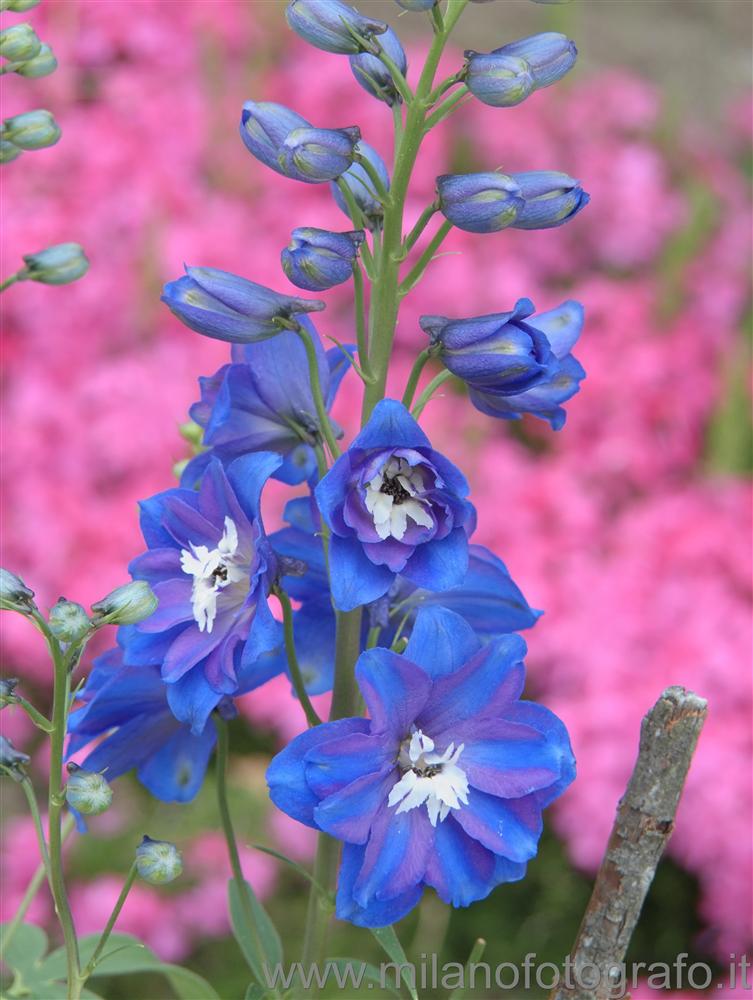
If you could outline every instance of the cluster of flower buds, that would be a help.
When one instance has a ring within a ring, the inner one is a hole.
[[[57,61],[50,47],[40,41],[31,25],[24,23],[11,26],[0,31],[0,54],[6,61],[1,68],[3,73],[12,72],[28,78],[39,78],[51,74],[57,67]]]

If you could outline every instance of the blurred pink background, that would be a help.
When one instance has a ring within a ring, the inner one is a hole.
[[[453,235],[401,313],[395,391],[424,339],[416,321],[421,312],[470,315],[503,310],[524,294],[545,310],[572,296],[587,304],[587,324],[577,355],[589,374],[559,435],[526,420],[520,427],[491,422],[451,392],[428,406],[425,422],[435,444],[469,473],[479,514],[478,538],[502,556],[532,605],[547,612],[529,638],[532,687],[570,726],[580,777],[552,816],[576,866],[595,871],[636,751],[640,719],[667,684],[683,684],[710,699],[709,717],[690,776],[669,853],[700,880],[704,947],[722,960],[751,940],[751,738],[750,493],[746,470],[749,368],[740,329],[750,304],[750,201],[741,163],[750,141],[750,101],[732,93],[724,120],[703,128],[690,119],[667,131],[660,92],[617,67],[595,74],[581,73],[506,113],[472,103],[428,139],[411,192],[410,223],[432,197],[434,176],[450,168],[562,169],[581,179],[593,203],[572,225],[550,232]],[[37,106],[50,107],[64,130],[60,144],[3,167],[2,276],[18,269],[21,254],[69,239],[83,243],[92,265],[87,278],[63,289],[21,283],[3,295],[3,564],[21,575],[46,607],[61,595],[89,604],[126,579],[126,562],[141,549],[135,501],[174,483],[170,466],[187,454],[177,429],[197,395],[196,378],[225,362],[227,348],[185,330],[159,302],[160,287],[189,263],[224,268],[284,291],[278,253],[297,224],[348,229],[325,186],[297,185],[265,170],[247,154],[236,134],[240,105],[250,97],[281,100],[320,126],[360,125],[367,141],[390,155],[390,112],[353,85],[346,59],[310,50],[284,32],[279,7],[226,0],[181,4],[71,1],[43,4],[27,18],[53,47],[61,68],[45,81],[3,78],[3,117]],[[129,900],[122,930],[155,926],[150,942],[169,958],[182,955],[198,934],[224,933],[226,927],[194,927],[218,886],[212,867],[174,906],[145,886]],[[5,667],[30,689],[44,690],[49,670],[37,637],[24,622],[2,617]],[[245,698],[244,712],[263,727],[288,718],[281,739],[295,729],[286,684],[277,682]],[[101,925],[118,882],[104,875],[93,894],[83,881],[73,892],[83,930]],[[34,865],[7,864],[26,823],[14,819],[1,860],[9,916]],[[335,289],[319,331],[352,341],[347,292]],[[352,429],[360,384],[349,375],[337,405],[336,418]],[[5,710],[1,720],[21,748],[31,736],[23,715]],[[282,489],[273,488],[267,504],[268,528],[278,525]],[[254,878],[267,891],[273,876],[257,854]],[[168,904],[181,915],[167,939],[161,913]],[[460,64],[457,50],[445,59],[448,72]]]

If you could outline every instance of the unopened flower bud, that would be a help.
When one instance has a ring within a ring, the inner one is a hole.
[[[24,255],[23,259],[26,266],[19,276],[24,280],[31,280],[50,285],[62,285],[71,283],[79,279],[88,272],[89,262],[80,244],[72,242],[54,245],[36,253]]]
[[[49,147],[57,143],[61,136],[61,131],[50,111],[39,109],[14,116],[5,120],[3,124],[2,137],[23,150],[36,150]]]
[[[90,620],[84,609],[80,604],[60,598],[50,611],[48,623],[50,630],[59,641],[66,643],[75,643],[84,638],[90,629]]]
[[[488,54],[478,53],[471,50],[465,52],[466,64],[464,80],[469,90],[483,103],[495,107],[512,107],[522,102],[535,88],[534,77],[530,66],[525,59],[512,55],[495,52]]]
[[[353,54],[362,51],[364,47],[357,36],[369,40],[372,36],[384,33],[388,29],[385,22],[361,15],[356,9],[338,0],[292,0],[286,10],[286,19],[292,30],[310,44],[322,50],[337,54]]]
[[[19,681],[17,678],[4,678],[0,680],[0,705],[4,706],[5,704],[17,702],[17,698],[14,693]]]
[[[357,82],[371,95],[391,106],[402,100],[389,69],[378,56],[367,53],[360,53],[350,56],[350,65]],[[407,57],[398,36],[389,28],[376,41],[404,76],[407,70]]]
[[[27,23],[19,23],[0,30],[0,55],[11,63],[23,62],[34,58],[40,51],[42,44],[31,25]]]
[[[157,608],[158,600],[147,582],[140,580],[136,580],[129,583],[122,585],[114,590],[101,600],[92,605],[92,610],[95,615],[95,625],[101,625],[105,624],[128,625],[135,624],[148,618]]]
[[[21,155],[23,151],[8,140],[3,137],[0,137],[0,164],[10,163]]]
[[[145,835],[136,852],[136,865],[139,875],[147,882],[154,885],[169,883],[179,877],[183,869],[182,857],[175,845],[168,842],[155,840]]]
[[[58,65],[57,60],[49,45],[43,43],[38,53],[32,58],[21,63],[13,68],[15,73],[26,78],[41,78],[51,74],[56,70]]]
[[[488,233],[501,230],[513,224],[524,203],[519,185],[513,177],[497,172],[440,176],[437,180],[437,190],[440,210],[451,223],[461,230],[476,233]]]
[[[365,237],[363,231],[339,233],[307,227],[293,229],[290,245],[282,251],[281,257],[283,270],[292,283],[311,292],[325,290],[342,283],[352,277],[354,263],[357,257],[359,248]]]
[[[364,167],[360,163],[356,162],[339,178],[339,182],[333,182],[330,189],[337,204],[346,215],[350,214],[346,200],[338,184],[342,183],[346,185],[356,204],[363,214],[370,230],[381,229],[383,214],[383,205],[375,195],[374,184]],[[355,151],[358,156],[367,159],[380,178],[385,188],[389,191],[390,179],[386,165],[378,153],[362,139],[357,145]]]
[[[0,735],[0,769],[14,780],[20,782],[24,780],[25,776],[24,766],[29,762],[30,758],[28,755],[16,749],[10,739]]]
[[[323,129],[310,127],[293,129],[286,137],[282,145],[278,159],[283,173],[288,177],[308,183],[319,183],[336,179],[350,167],[354,160],[356,145],[360,138],[360,130],[356,126],[339,129]]]
[[[300,115],[283,105],[272,102],[258,102],[248,101],[243,106],[240,127],[240,135],[249,152],[268,167],[282,175],[283,171],[279,161],[282,145],[288,134],[296,128],[310,128],[310,123]]]
[[[397,0],[398,5],[405,10],[413,12],[423,12],[430,11],[436,4],[438,0]]]
[[[558,227],[577,215],[589,202],[590,196],[583,191],[578,181],[561,172],[553,171],[530,171],[511,175],[514,181],[518,184],[524,201],[512,224],[515,229],[542,229]]]
[[[8,570],[0,568],[0,609],[16,611],[21,613],[27,614],[34,609],[34,592],[28,588],[20,578]]]
[[[98,815],[106,811],[111,804],[113,795],[112,788],[101,773],[88,771],[70,762],[67,766],[69,777],[65,786],[65,793],[67,804],[83,815]]]
[[[0,0],[0,12],[7,11],[17,13],[24,13],[36,7],[42,0]]]

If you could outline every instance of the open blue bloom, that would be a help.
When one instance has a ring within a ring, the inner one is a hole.
[[[367,40],[386,31],[388,26],[382,21],[362,15],[354,8],[338,0],[291,0],[286,10],[286,18],[290,28],[308,43],[325,51],[337,54],[349,54],[361,52],[363,47],[356,37],[358,35]]]
[[[524,877],[527,862],[535,856],[542,827],[542,810],[572,782],[576,768],[563,722],[544,707],[519,699],[523,689],[525,643],[518,635],[503,636],[482,647],[468,624],[456,614],[439,607],[420,611],[404,657],[377,647],[360,656],[355,673],[370,718],[349,718],[318,726],[297,737],[273,760],[266,774],[272,800],[287,814],[344,842],[337,897],[337,917],[364,926],[383,926],[400,920],[419,902],[424,886],[432,886],[445,903],[463,907],[487,896],[496,885]]]
[[[132,577],[148,581],[160,603],[153,615],[138,624],[121,628],[117,636],[128,666],[160,666],[170,708],[178,719],[190,724],[193,733],[201,733],[208,717],[224,696],[253,689],[281,670],[282,665],[276,656],[264,656],[280,647],[280,626],[272,615],[266,600],[276,572],[276,560],[264,532],[259,509],[262,486],[283,461],[276,453],[260,452],[235,459],[226,471],[216,458],[208,466],[197,491],[175,487],[141,502],[141,527],[148,549],[129,564]]]
[[[456,175],[444,175],[437,178],[437,191],[440,210],[447,220],[461,230],[476,233],[487,233],[499,231],[513,224],[524,203],[519,183],[513,177],[497,172],[485,172]]]
[[[284,173],[279,161],[283,144],[289,133],[297,128],[310,128],[310,123],[300,115],[283,105],[273,102],[260,102],[248,101],[243,105],[240,126],[240,135],[249,152],[268,167],[278,173]]]
[[[284,175],[290,178],[308,183],[318,183],[335,180],[351,166],[354,160],[356,147],[360,137],[360,131],[358,127],[331,129],[308,127],[295,128],[285,138],[280,149],[278,160]]]
[[[403,404],[389,399],[378,403],[365,427],[316,487],[315,496],[323,518],[331,530],[329,553],[333,601],[343,611],[376,600],[388,591],[398,572],[418,586],[434,591],[445,591],[461,582],[468,567],[468,537],[475,525],[475,510],[467,499],[468,483],[456,467],[432,448],[430,442]]]
[[[284,272],[293,284],[309,291],[324,291],[349,280],[353,275],[353,268],[358,256],[359,249],[366,236],[362,230],[340,233],[309,227],[300,227],[291,231],[291,244],[282,251],[281,260]]]
[[[350,56],[350,65],[356,80],[368,93],[391,106],[403,100],[396,86],[390,71],[381,59],[369,53],[360,53]],[[387,29],[376,41],[404,76],[407,71],[407,57],[398,36],[391,28]]]
[[[104,736],[82,761],[88,771],[103,772],[108,782],[136,768],[139,779],[152,795],[163,801],[187,802],[194,798],[200,788],[216,738],[214,726],[208,725],[198,734],[174,716],[167,701],[167,689],[157,666],[129,666],[124,664],[122,650],[115,648],[97,658],[79,699],[84,704],[70,714],[68,726],[70,735],[67,757],[76,756],[92,742]]]
[[[580,182],[563,173],[555,171],[529,171],[510,175],[518,185],[524,202],[512,224],[513,228],[522,229],[544,229],[558,227],[573,218],[589,203],[590,197],[581,187]]]
[[[483,386],[469,383],[469,397],[475,407],[491,417],[518,419],[526,412],[548,421],[554,430],[561,430],[566,420],[566,411],[562,405],[579,391],[580,383],[586,374],[582,366],[570,352],[582,330],[584,315],[582,304],[570,299],[555,309],[534,316],[535,328],[547,338],[554,359],[538,379],[522,391],[511,395],[504,387],[498,389],[491,385]]]
[[[350,211],[339,184],[345,184],[363,215],[367,226],[372,231],[381,228],[383,213],[383,207],[375,192],[373,182],[364,168],[360,163],[356,162],[331,185],[332,194],[338,206],[350,218]],[[377,173],[384,187],[389,190],[390,180],[387,168],[382,158],[370,145],[362,140],[356,145],[356,154],[365,158]]]
[[[161,299],[180,320],[191,329],[210,338],[237,343],[251,343],[278,335],[281,329],[280,323],[309,312],[323,310],[325,306],[323,302],[284,295],[231,273],[213,268],[187,266],[185,276],[165,285]]]
[[[182,486],[194,488],[212,459],[218,459],[226,466],[238,457],[252,452],[273,451],[282,456],[282,464],[272,472],[272,477],[292,485],[311,479],[317,468],[314,446],[321,441],[321,430],[312,395],[307,356],[301,338],[292,331],[283,331],[275,338],[257,343],[232,346],[234,364],[226,365],[211,377],[200,378],[201,400],[190,408],[191,418],[204,429],[204,444],[210,448],[188,462],[181,478]],[[319,379],[326,406],[330,409],[342,379],[350,364],[350,357],[339,347],[324,351],[315,330],[305,316],[300,321],[311,333],[317,356]]]

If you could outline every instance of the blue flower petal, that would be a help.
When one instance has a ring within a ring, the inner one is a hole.
[[[533,795],[518,799],[504,800],[471,787],[468,797],[468,804],[453,812],[453,816],[469,837],[476,840],[493,852],[514,862],[523,863],[534,857],[543,826],[540,807]]]
[[[433,887],[444,902],[455,907],[467,906],[476,901],[485,898],[494,886],[497,856],[465,833],[455,821],[452,813],[442,822],[438,823],[435,835],[434,851],[428,861],[425,877],[426,882]],[[524,873],[526,866],[521,866]]]
[[[405,658],[386,649],[377,647],[363,652],[356,665],[356,677],[371,720],[371,732],[376,733],[386,733],[398,742],[408,735],[413,723],[424,708],[430,695],[432,686],[431,678],[425,671]]]
[[[452,530],[445,538],[433,541],[417,546],[414,553],[408,561],[403,571],[404,576],[418,586],[433,591],[444,591],[461,584],[468,570],[468,541],[465,529],[460,527]]]
[[[409,642],[405,650],[405,657],[423,668],[430,677],[437,678],[456,671],[480,650],[481,644],[469,624],[457,614],[442,607],[422,607],[417,614]]]
[[[216,742],[216,729],[209,724],[200,735],[195,735],[184,727],[180,727],[173,737],[141,764],[138,770],[138,778],[153,795],[163,801],[189,802],[195,797],[202,785],[209,759]]]
[[[192,733],[197,736],[202,733],[210,715],[224,695],[213,689],[206,680],[201,670],[190,670],[176,681],[167,685],[167,698],[170,708],[177,719],[189,725]]]
[[[334,534],[330,538],[329,554],[331,577],[332,597],[337,608],[344,611],[352,610],[361,605],[370,603],[386,593],[394,580],[394,574],[384,565],[377,566],[368,559],[360,542],[354,537],[344,538]]]
[[[351,445],[352,449],[363,449],[388,448],[392,450],[399,448],[431,448],[429,440],[404,405],[393,399],[384,399],[376,405],[366,425]]]
[[[423,886],[419,884],[408,890],[400,896],[387,900],[374,899],[365,907],[359,905],[353,897],[353,887],[363,864],[365,850],[364,846],[344,844],[338,882],[336,905],[336,917],[362,927],[382,927],[396,923],[409,913],[419,902],[423,891]]]

